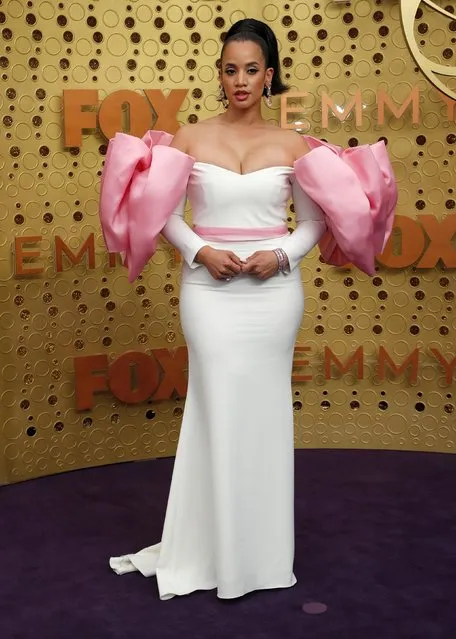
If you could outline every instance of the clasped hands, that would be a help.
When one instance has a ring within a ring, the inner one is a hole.
[[[267,250],[257,251],[250,256],[245,260],[241,260],[236,254],[230,251],[214,249],[208,246],[204,246],[196,255],[196,261],[204,265],[214,279],[222,279],[226,280],[241,274],[249,274],[261,280],[266,280],[277,272],[279,264],[276,254],[271,250]]]

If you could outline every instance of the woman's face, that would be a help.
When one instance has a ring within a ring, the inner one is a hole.
[[[221,66],[220,79],[229,102],[233,107],[245,109],[258,102],[263,94],[264,87],[270,85],[273,74],[273,68],[265,69],[265,61],[261,47],[257,43],[250,41],[233,41],[228,43],[224,51]]]

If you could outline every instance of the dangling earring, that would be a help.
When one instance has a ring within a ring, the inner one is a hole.
[[[227,109],[229,105],[224,88],[223,88],[222,84],[220,84],[219,89],[218,100],[222,103],[224,108]]]
[[[265,101],[268,107],[270,108],[272,107],[271,92],[271,86],[269,85],[265,87],[266,91]]]

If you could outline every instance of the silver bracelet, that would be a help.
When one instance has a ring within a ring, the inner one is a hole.
[[[273,249],[278,261],[278,269],[280,272],[284,272],[289,266],[288,257],[285,252],[282,248],[275,248],[277,249]]]

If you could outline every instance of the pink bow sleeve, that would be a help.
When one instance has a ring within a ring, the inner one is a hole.
[[[397,187],[384,142],[344,149],[321,141],[309,136],[304,136],[311,150],[295,162],[295,175],[301,187],[322,209],[327,219],[328,230],[318,244],[323,258],[326,263],[337,266],[342,266],[350,262],[369,275],[375,274],[375,256],[382,252],[392,230],[395,208],[397,201]]]
[[[171,135],[158,131],[148,131],[142,139],[123,133],[117,133],[109,142],[101,183],[100,208],[100,216],[102,231],[108,251],[125,254],[125,262],[129,271],[129,281],[133,282],[155,252],[159,235],[168,219],[177,206],[186,190],[188,179],[195,160],[177,149],[168,146],[172,139]]]

